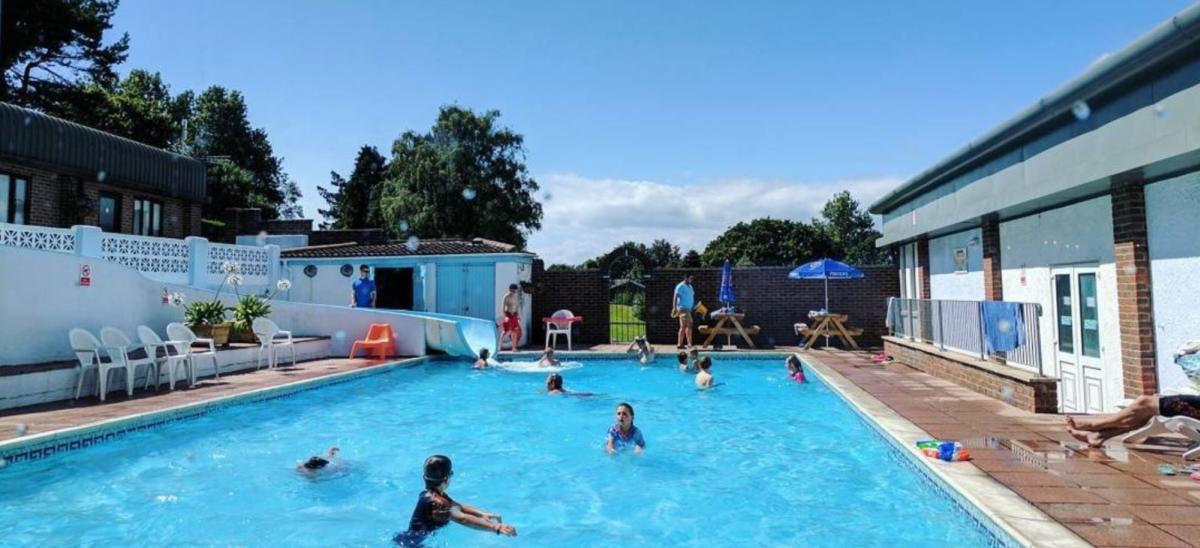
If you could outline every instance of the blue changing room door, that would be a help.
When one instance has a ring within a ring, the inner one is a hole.
[[[492,264],[444,264],[437,267],[437,312],[460,315],[494,321],[495,312],[494,291],[495,269]]]

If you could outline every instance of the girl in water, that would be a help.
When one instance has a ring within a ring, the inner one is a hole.
[[[634,417],[634,410],[630,404],[622,402],[616,408],[616,423],[609,429],[606,449],[609,455],[633,446],[634,452],[640,454],[644,451],[645,443],[642,433],[633,423]]]
[[[503,524],[501,516],[453,500],[447,493],[453,473],[451,459],[442,455],[433,455],[426,460],[424,466],[424,479],[426,487],[420,494],[407,531],[397,534],[392,541],[401,546],[419,547],[427,537],[452,521],[474,529],[493,532],[498,535],[516,536],[517,532],[511,525]]]
[[[806,379],[801,360],[793,354],[787,357],[786,363],[788,370],[788,377],[799,383],[806,383]]]
[[[546,380],[546,386],[547,394],[552,395],[562,395],[567,393],[563,387],[563,379],[561,375],[557,373],[551,373]]]

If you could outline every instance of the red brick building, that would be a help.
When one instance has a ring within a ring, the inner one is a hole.
[[[13,105],[0,103],[0,223],[66,227],[81,224],[100,226],[104,231],[177,238],[200,234],[201,209],[206,193],[206,172],[204,164],[196,160],[121,137]]]

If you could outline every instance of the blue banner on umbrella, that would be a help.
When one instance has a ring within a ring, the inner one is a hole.
[[[732,280],[732,265],[727,258],[723,264],[721,284],[719,291],[719,301],[723,303],[728,307],[735,299],[734,288]]]
[[[857,269],[844,263],[826,258],[809,262],[789,272],[789,278],[796,279],[846,279],[863,278],[863,273]]]

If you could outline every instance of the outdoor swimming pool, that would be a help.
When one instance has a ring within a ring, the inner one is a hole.
[[[643,369],[629,360],[587,360],[563,373],[567,389],[598,393],[590,398],[543,396],[544,372],[473,371],[466,362],[430,362],[269,401],[229,407],[198,418],[130,434],[117,441],[0,469],[0,525],[6,545],[40,544],[157,543],[221,545],[387,545],[395,532],[405,529],[422,483],[421,462],[432,453],[452,456],[455,470],[450,495],[501,515],[520,532],[516,540],[450,525],[432,539],[431,545],[836,546],[988,545],[994,541],[944,494],[931,486],[820,381],[801,386],[788,379],[781,359],[716,359],[713,372],[724,385],[706,393],[694,390],[692,376],[675,370],[673,357],[666,357]],[[647,440],[647,454],[606,455],[601,448],[617,402],[630,401]],[[326,481],[308,481],[293,470],[298,461],[338,444],[351,467],[345,475]]]

